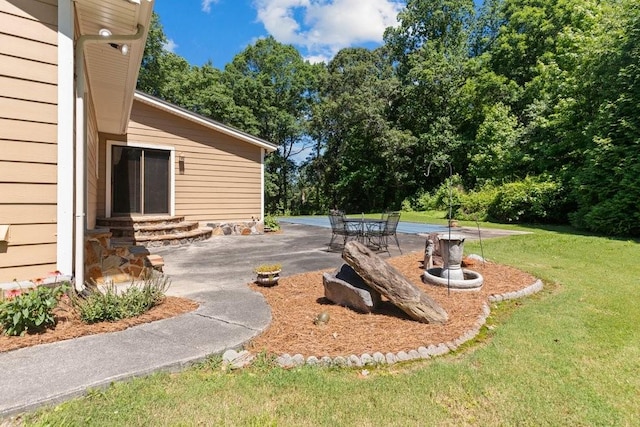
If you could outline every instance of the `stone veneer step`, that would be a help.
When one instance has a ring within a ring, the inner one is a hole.
[[[96,221],[98,227],[124,227],[145,226],[149,226],[165,224],[174,224],[184,222],[185,220],[184,216],[178,216],[160,215],[156,216],[136,215],[121,217],[99,218]]]
[[[187,221],[183,221],[178,223],[160,223],[149,225],[142,225],[138,224],[119,226],[111,225],[109,228],[114,238],[123,237],[133,237],[138,238],[144,236],[166,235],[171,234],[183,233],[195,230],[199,227],[198,222]]]
[[[183,232],[177,232],[168,234],[147,236],[125,237],[111,238],[111,246],[118,246],[141,245],[147,247],[176,246],[189,244],[194,242],[208,239],[212,234],[213,230],[209,227],[202,227],[197,229]]]

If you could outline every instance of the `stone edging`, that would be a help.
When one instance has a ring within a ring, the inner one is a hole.
[[[371,355],[367,353],[361,355],[339,356],[332,358],[328,356],[319,357],[315,356],[310,356],[305,359],[303,355],[299,354],[294,355],[284,354],[276,358],[276,364],[283,368],[290,368],[303,365],[357,367],[380,364],[391,364],[418,359],[426,359],[443,355],[455,350],[463,344],[475,338],[485,324],[490,312],[489,304],[483,303],[482,312],[478,317],[472,328],[454,340],[436,345],[422,346],[415,350],[384,354],[377,352]],[[498,302],[522,298],[538,292],[543,289],[543,283],[539,279],[532,284],[518,291],[489,296],[489,302]],[[254,358],[252,354],[245,350],[238,352],[234,350],[227,350],[223,355],[223,364],[235,369],[244,367],[250,364]]]

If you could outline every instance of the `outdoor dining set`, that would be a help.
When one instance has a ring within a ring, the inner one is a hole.
[[[396,233],[397,226],[400,218],[400,212],[383,213],[380,218],[373,218],[365,217],[363,213],[360,217],[346,216],[343,211],[331,210],[329,216],[332,232],[332,236],[329,245],[331,247],[338,236],[343,237],[343,246],[347,242],[349,238],[353,238],[360,242],[378,250],[383,250],[389,253],[388,246],[389,238],[393,237],[400,252],[402,253]]]

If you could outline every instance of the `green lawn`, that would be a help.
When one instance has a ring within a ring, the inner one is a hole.
[[[455,353],[432,360],[375,368],[364,378],[357,369],[302,368],[287,370],[271,367],[266,357],[251,368],[237,371],[224,371],[216,359],[178,374],[157,374],[147,378],[115,384],[108,389],[31,415],[25,420],[27,425],[238,425],[316,426],[497,425],[566,426],[587,425],[640,425],[640,249],[637,241],[581,235],[564,228],[548,229],[517,227],[534,233],[484,241],[484,255],[495,261],[519,267],[543,279],[546,287],[540,294],[521,301],[493,305],[489,323],[476,342]],[[466,242],[466,253],[479,251],[477,243]]]

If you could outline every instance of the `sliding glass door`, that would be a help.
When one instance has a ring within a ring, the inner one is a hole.
[[[111,175],[112,203],[112,210],[114,215],[123,214],[169,214],[170,178],[170,151],[163,150],[112,145],[112,171]]]

